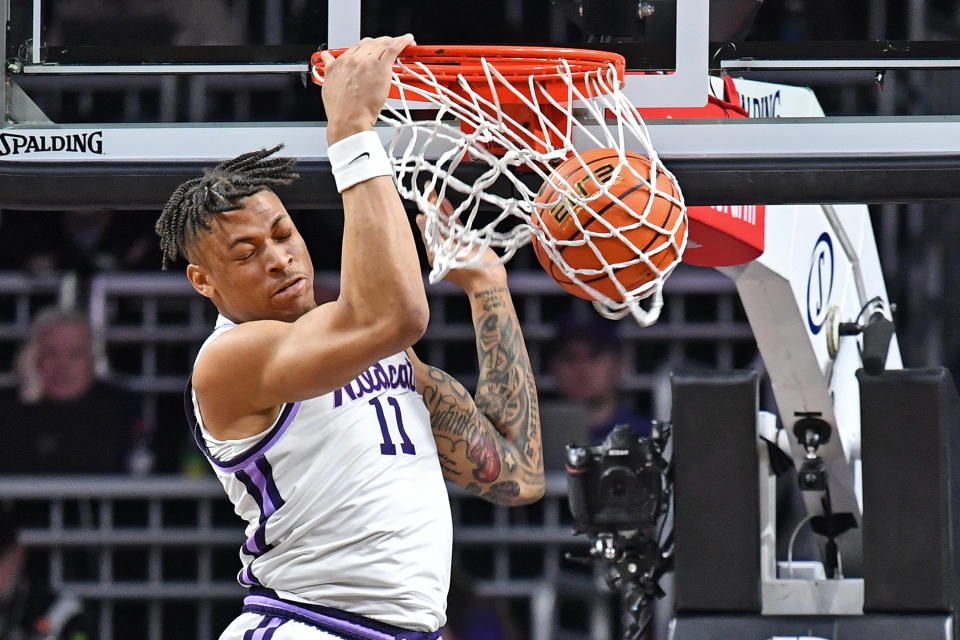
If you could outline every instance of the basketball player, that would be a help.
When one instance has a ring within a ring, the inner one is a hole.
[[[292,181],[292,160],[270,157],[276,149],[244,154],[177,188],[156,224],[166,262],[183,255],[189,262],[186,275],[198,292],[212,300],[220,313],[215,329],[199,351],[186,395],[186,409],[199,446],[206,454],[237,511],[247,524],[239,581],[250,589],[241,614],[222,635],[223,640],[440,638],[450,569],[452,526],[444,478],[499,504],[523,504],[540,498],[544,487],[536,389],[502,266],[458,271],[448,277],[468,293],[476,328],[481,370],[475,399],[447,374],[420,362],[409,348],[426,331],[428,308],[413,235],[390,174],[389,161],[372,128],[388,93],[391,65],[400,51],[414,40],[408,37],[365,39],[337,58],[327,57],[323,97],[328,119],[329,157],[343,202],[344,224],[340,295],[336,301],[317,306],[312,292],[313,268],[304,242],[271,186]]]

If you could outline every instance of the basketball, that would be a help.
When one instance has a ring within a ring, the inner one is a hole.
[[[615,172],[621,158],[616,150],[601,148],[581,153],[582,162],[575,155],[558,167],[553,177],[542,185],[535,199],[536,206],[531,217],[532,223],[555,241],[555,248],[564,262],[577,273],[578,279],[617,303],[625,298],[614,279],[629,293],[653,280],[657,274],[675,263],[687,224],[683,208],[668,198],[679,198],[674,181],[664,172],[658,172],[654,199],[645,218],[644,212],[651,196],[649,185],[637,176],[650,176],[649,158],[630,152],[624,152],[628,165]],[[538,235],[533,233],[533,247],[540,264],[560,286],[576,296],[590,300],[595,299],[577,283],[570,279],[550,257]],[[574,203],[564,196],[564,189],[571,187],[587,204]],[[637,258],[641,252],[649,257],[656,270]],[[612,273],[600,272],[605,262],[612,267]],[[560,183],[561,177],[569,187]]]

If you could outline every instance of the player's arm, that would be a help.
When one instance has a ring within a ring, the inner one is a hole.
[[[544,477],[537,391],[520,326],[507,285],[506,273],[501,264],[490,268],[451,271],[447,278],[464,288],[469,297],[475,330],[479,362],[479,375],[476,393],[472,397],[462,384],[444,371],[421,362],[410,349],[408,353],[415,367],[417,386],[431,415],[431,424],[445,478],[475,494],[500,504],[516,505],[537,501],[544,493]]]
[[[428,318],[428,308],[414,239],[405,210],[390,175],[365,180],[343,191],[344,221],[340,295],[336,301],[318,307],[293,322],[257,321],[244,323],[209,344],[194,370],[194,386],[201,398],[201,410],[222,417],[209,425],[216,438],[239,438],[258,433],[273,419],[278,404],[306,399],[342,386],[376,361],[412,345],[424,332]],[[327,78],[323,96],[328,118],[328,139],[331,144],[355,133],[371,130],[388,93],[391,63],[412,37],[364,39],[334,61],[327,60]]]

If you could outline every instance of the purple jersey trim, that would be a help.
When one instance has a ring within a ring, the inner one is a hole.
[[[259,521],[262,524],[280,508],[285,504],[276,486],[271,466],[265,457],[259,457],[252,464],[248,464],[244,469],[238,470],[234,473],[235,477],[243,483],[248,492],[258,504],[261,514]]]
[[[265,617],[256,628],[247,630],[243,636],[243,640],[270,640],[273,636],[277,628],[288,621],[278,617]]]
[[[263,635],[259,638],[254,637],[254,640],[272,640],[279,626],[288,621],[284,619],[274,619],[277,620],[277,624],[273,626],[266,627],[263,631]]]
[[[285,504],[285,502],[280,494],[273,476],[272,467],[266,457],[259,457],[254,464],[259,473],[254,478],[256,483],[258,476],[263,478],[263,489],[266,494],[268,502],[272,506],[272,510],[266,516],[268,517]]]
[[[273,476],[272,467],[266,457],[259,457],[244,469],[236,471],[234,475],[245,487],[248,493],[256,502],[260,510],[259,525],[252,536],[247,539],[240,550],[257,558],[271,549],[272,545],[267,545],[265,529],[269,518],[286,503],[280,494]]]
[[[416,632],[376,621],[359,615],[328,607],[298,603],[280,599],[270,589],[252,589],[250,595],[245,596],[243,611],[292,619],[338,635],[347,640],[441,640],[442,630],[431,632]]]
[[[197,444],[202,451],[220,471],[227,473],[233,473],[246,467],[250,459],[272,447],[288,428],[297,414],[302,403],[298,402],[284,404],[279,416],[266,436],[248,450],[229,460],[221,460],[212,455],[206,445],[198,422],[194,413],[192,394],[192,375],[188,380],[184,395],[185,410],[188,422]]]
[[[244,486],[248,495],[252,497],[257,504],[260,515],[258,521],[261,525],[265,520],[264,515],[266,511],[264,503],[264,499],[261,490],[244,470],[238,470],[233,474]]]
[[[273,548],[266,540],[266,528],[269,518],[286,503],[280,494],[273,476],[272,467],[266,457],[261,456],[242,470],[235,471],[234,475],[245,487],[247,492],[256,502],[260,510],[259,525],[252,535],[242,544],[241,551],[251,556],[255,559]]]
[[[249,587],[263,586],[261,584],[252,571],[252,561],[251,564],[246,565],[238,574],[238,582],[242,585]]]
[[[272,545],[268,545],[265,540],[265,523],[257,527],[253,535],[246,540],[242,547],[242,551],[248,555],[258,557],[263,554],[272,549]]]

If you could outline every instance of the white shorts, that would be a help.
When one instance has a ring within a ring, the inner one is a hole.
[[[294,620],[253,613],[242,613],[235,619],[231,623],[220,636],[219,640],[342,640],[341,636],[332,635],[328,632]]]

